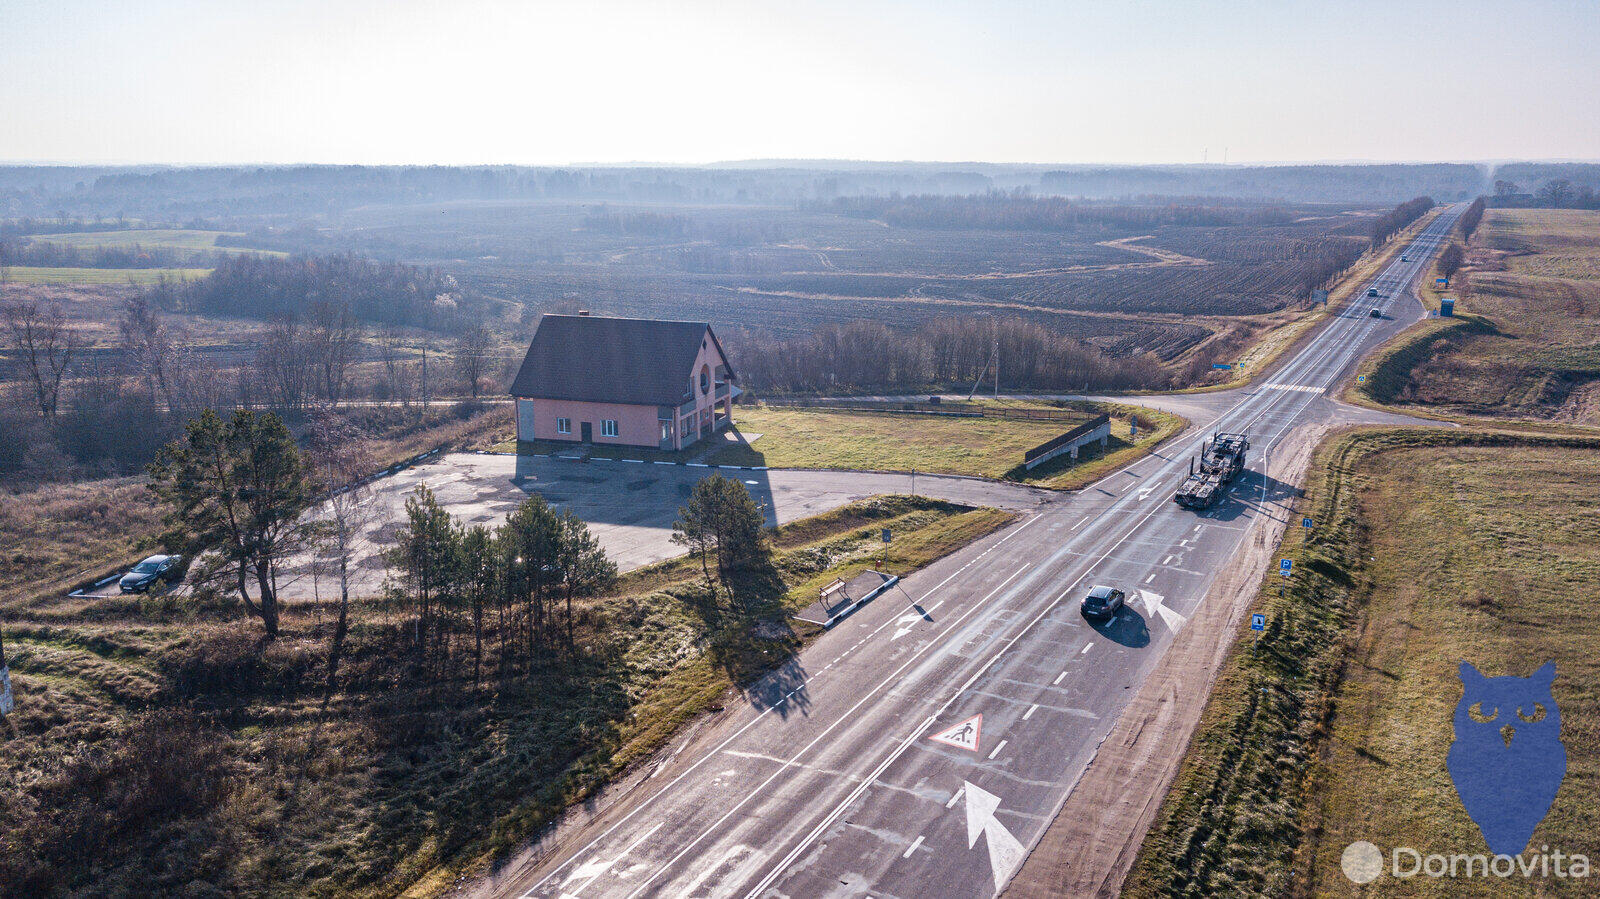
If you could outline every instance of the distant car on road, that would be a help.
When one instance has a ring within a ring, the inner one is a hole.
[[[1369,287],[1367,294],[1368,298],[1375,298],[1380,296],[1378,289],[1375,287]]]
[[[1380,308],[1374,306],[1370,311],[1370,316],[1374,318],[1382,318],[1383,314]]]
[[[1402,262],[1408,262],[1409,258],[1408,254],[1402,254],[1401,259]]]
[[[1103,585],[1094,585],[1081,602],[1080,607],[1081,614],[1087,618],[1111,618],[1125,606],[1125,595],[1122,591]]]
[[[171,583],[178,579],[182,557],[177,555],[153,555],[143,560],[121,578],[119,582],[120,591],[125,594],[141,593],[149,590],[159,581]]]

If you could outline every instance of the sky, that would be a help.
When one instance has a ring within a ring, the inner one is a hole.
[[[0,0],[0,160],[13,162],[210,164],[251,163],[451,164],[701,163],[765,158],[1083,163],[1600,159],[1600,2],[1429,0],[986,2],[863,0],[586,2],[242,0]]]

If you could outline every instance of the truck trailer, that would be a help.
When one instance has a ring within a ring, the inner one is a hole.
[[[1246,434],[1216,433],[1209,443],[1203,444],[1197,467],[1195,460],[1191,460],[1189,476],[1178,489],[1173,498],[1180,506],[1191,509],[1208,509],[1220,499],[1233,479],[1244,469],[1249,442]]]

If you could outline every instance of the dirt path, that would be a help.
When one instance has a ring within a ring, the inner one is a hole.
[[[1251,538],[1241,546],[1188,625],[1184,628],[1118,721],[1005,892],[1006,899],[1028,899],[1067,896],[1116,897],[1177,772],[1213,684],[1287,522],[1262,519]],[[1303,483],[1313,450],[1332,427],[1321,423],[1299,430],[1273,457],[1267,473],[1285,483]]]

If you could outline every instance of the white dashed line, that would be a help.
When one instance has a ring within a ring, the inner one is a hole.
[[[1007,744],[1008,740],[1002,739],[995,747],[988,756],[988,759],[993,760]]]
[[[1032,704],[1022,717],[1023,721],[1029,720],[1034,713],[1038,710],[1039,706],[1038,704]]]
[[[1067,673],[1064,669],[1055,679],[1053,682],[1053,685],[1059,685],[1061,681],[1065,678]]]
[[[1093,647],[1094,643],[1092,640],[1091,642],[1087,643],[1081,651],[1080,654],[1086,654]]]
[[[908,858],[920,847],[924,840],[924,836],[919,835],[911,844],[902,855],[903,858]]]
[[[1147,577],[1144,581],[1144,583],[1149,584],[1154,578],[1156,573],[1152,571]]]
[[[1161,564],[1164,566],[1169,565],[1177,557],[1174,555],[1168,555]]]
[[[961,798],[964,792],[964,786],[958,789],[947,802],[945,806],[948,809],[954,806]]]

